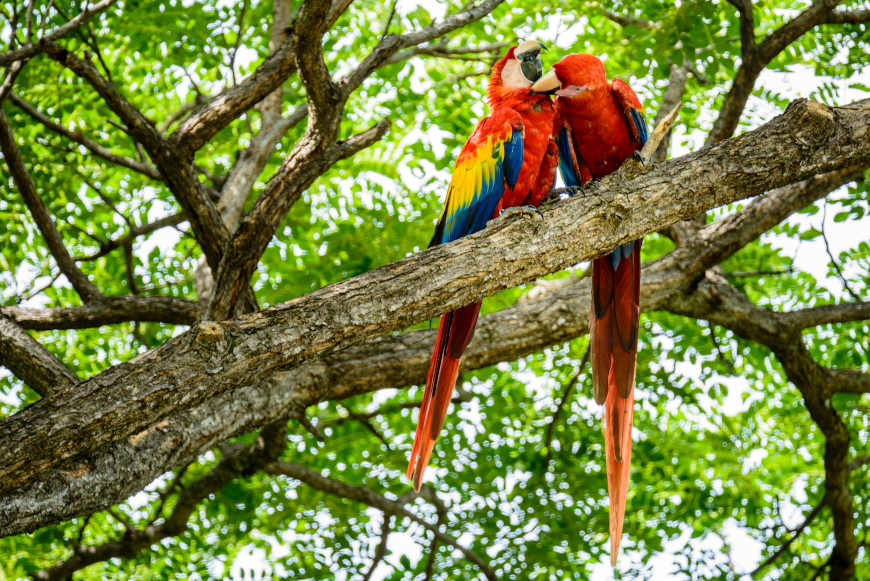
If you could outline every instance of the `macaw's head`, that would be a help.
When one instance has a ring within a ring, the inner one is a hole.
[[[540,93],[554,94],[563,98],[573,98],[589,90],[603,87],[607,85],[605,68],[601,60],[593,55],[587,54],[574,53],[566,56],[553,66],[553,70],[542,77],[531,87],[532,91]]]
[[[534,82],[538,80],[541,76],[543,68],[540,56],[541,51],[547,49],[539,41],[527,40],[517,46],[510,48],[504,57],[494,65],[490,78],[488,96],[491,105],[495,105],[503,100],[509,95],[521,91],[527,93]]]

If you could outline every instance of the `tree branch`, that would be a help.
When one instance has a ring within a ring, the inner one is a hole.
[[[87,256],[77,257],[73,260],[77,262],[93,261],[106,255],[116,249],[129,245],[137,238],[165,227],[178,225],[187,220],[186,216],[182,213],[175,213],[146,224],[132,227],[127,234],[119,238],[100,243],[100,250],[93,254]]]
[[[815,326],[830,324],[864,320],[870,319],[870,302],[866,301],[848,303],[841,303],[833,305],[826,305],[804,309],[796,310],[789,312],[787,318],[788,322],[796,328],[803,329]]]
[[[755,53],[756,45],[754,27],[754,18],[752,0],[728,0],[730,4],[736,7],[739,13],[740,21],[741,49],[742,59],[744,63],[751,61],[756,57]]]
[[[51,253],[63,273],[84,302],[94,302],[102,299],[102,294],[77,266],[64,245],[62,238],[54,224],[48,211],[39,195],[22,159],[6,115],[0,109],[0,148],[15,184],[25,202]]]
[[[42,396],[47,396],[54,390],[69,388],[81,380],[54,355],[47,350],[11,319],[0,313],[0,364],[6,367],[16,376]]]
[[[37,330],[71,329],[89,328],[130,321],[157,322],[169,324],[192,325],[200,320],[200,306],[196,302],[174,297],[144,296],[139,297],[128,296],[124,297],[105,297],[99,302],[77,307],[29,308],[14,306],[0,307],[0,315],[8,317],[17,324],[26,329]]]
[[[601,13],[608,19],[623,27],[632,26],[648,29],[653,29],[657,27],[658,23],[646,19],[625,15],[620,15],[605,9]]]
[[[124,494],[201,450],[204,443],[222,440],[284,410],[299,409],[325,399],[339,399],[381,387],[406,384],[415,377],[422,381],[431,350],[432,330],[383,338],[339,351],[323,351],[394,331],[488,294],[595,255],[700,210],[741,197],[820,170],[822,165],[842,163],[849,167],[868,153],[860,136],[851,155],[837,140],[849,141],[852,125],[866,131],[866,120],[860,116],[827,133],[838,138],[824,145],[807,137],[815,132],[806,113],[820,106],[803,103],[762,129],[714,147],[652,167],[631,182],[618,175],[603,181],[595,193],[543,208],[544,221],[537,227],[522,218],[497,222],[476,235],[423,253],[236,322],[203,324],[136,360],[135,373],[123,365],[106,371],[76,389],[84,402],[95,401],[93,410],[77,403],[75,428],[52,424],[49,417],[72,415],[69,401],[47,399],[0,423],[0,454],[10,453],[0,461],[7,490],[27,482],[42,483],[42,504],[34,504],[30,485],[3,496],[0,534],[19,532],[75,511],[88,511],[95,503]],[[554,289],[545,299],[524,301],[509,310],[482,317],[465,361],[469,369],[515,358],[587,332],[589,280]],[[675,293],[683,293],[709,264],[694,257],[703,254],[710,262],[728,255],[716,245],[737,249],[734,238],[716,224],[707,227],[697,247],[687,246],[644,268],[641,304],[644,309],[658,308]],[[80,452],[97,462],[126,455],[147,460],[108,481],[102,467],[79,479],[69,479],[51,466]],[[164,418],[169,424],[131,449],[124,438],[147,429]],[[63,491],[77,502],[59,503],[47,490]],[[16,466],[12,459],[26,452],[33,461],[26,467]],[[148,443],[163,441],[164,433],[174,441],[169,447]],[[201,423],[208,418],[222,417],[221,426]],[[98,487],[103,492],[95,502],[92,493]],[[782,152],[783,144],[800,150]],[[617,207],[622,221],[612,220]],[[147,375],[160,370],[159,380]]]
[[[237,85],[223,91],[186,119],[170,137],[170,141],[186,157],[190,157],[220,130],[282,85],[296,70],[295,52],[292,34],[296,27],[296,22],[287,29],[291,36],[285,37],[276,50],[247,78]],[[330,29],[351,3],[351,0],[333,0],[326,20],[325,29]]]
[[[823,22],[826,17],[841,0],[815,0],[811,6],[793,19],[768,35],[761,43],[754,46],[750,52],[751,59],[745,54],[723,103],[720,112],[706,141],[707,145],[719,142],[733,135],[756,80],[765,67],[785,48],[815,26]],[[748,32],[744,18],[741,23],[742,50],[746,49],[749,43],[745,40],[743,32]],[[748,5],[748,0],[736,0],[731,3],[738,7]]]
[[[60,38],[73,31],[93,16],[101,12],[109,7],[117,1],[115,0],[103,0],[90,7],[86,5],[85,9],[79,14],[64,24],[46,34],[36,41],[14,50],[8,51],[4,53],[0,53],[0,66],[4,66],[16,61],[28,59],[43,51],[46,43]]]
[[[769,347],[782,366],[788,379],[800,391],[811,417],[825,437],[825,498],[832,511],[835,542],[830,561],[832,579],[853,578],[858,546],[855,536],[853,504],[848,484],[849,431],[830,401],[830,397],[837,392],[854,391],[860,386],[870,392],[870,375],[852,370],[830,370],[815,362],[802,341],[799,329],[786,324],[788,314],[780,314],[755,306],[741,293],[716,272],[708,271],[706,278],[691,295],[673,295],[668,303],[668,310],[688,316],[705,319],[730,329],[741,337]]]
[[[858,24],[870,21],[870,9],[865,8],[863,9],[844,10],[834,10],[827,14],[823,23],[830,24]]]
[[[351,93],[377,68],[383,65],[400,49],[430,40],[483,17],[503,0],[488,0],[447,18],[442,22],[402,36],[390,35],[382,39],[377,46],[356,69],[338,83],[333,83],[323,61],[320,42],[324,6],[305,4],[299,14],[298,30],[291,37],[291,42],[307,46],[316,45],[317,49],[307,50],[298,64],[302,80],[309,98],[309,125],[306,133],[270,181],[265,192],[260,196],[249,214],[245,216],[227,248],[219,269],[209,262],[215,275],[215,286],[206,315],[207,319],[224,320],[233,312],[240,292],[247,284],[262,254],[287,211],[315,179],[334,163],[377,141],[389,127],[385,119],[369,130],[347,140],[333,143],[338,133],[344,104]]]

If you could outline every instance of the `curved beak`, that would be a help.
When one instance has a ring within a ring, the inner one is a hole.
[[[536,81],[530,88],[532,92],[548,94],[553,94],[561,88],[561,84],[553,69]]]

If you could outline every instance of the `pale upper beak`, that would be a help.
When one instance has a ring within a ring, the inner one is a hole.
[[[561,84],[553,69],[535,82],[531,87],[531,91],[539,93],[551,94],[561,88]]]

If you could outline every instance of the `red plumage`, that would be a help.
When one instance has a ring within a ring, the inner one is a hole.
[[[607,472],[610,506],[611,561],[615,565],[623,527],[630,463],[639,307],[641,239],[616,248],[610,255],[592,260],[592,304],[590,316],[590,346],[595,400],[605,405],[604,418]],[[560,151],[571,155],[563,164],[576,182],[585,184],[592,179],[606,176],[619,168],[625,160],[641,149],[647,135],[641,104],[633,90],[621,80],[607,81],[603,63],[593,55],[571,54],[552,67],[559,87],[557,93],[557,132],[572,143],[566,148],[563,143]]]
[[[480,122],[457,159],[444,213],[432,241],[433,245],[459,238],[483,227],[483,222],[506,208],[527,204],[538,206],[552,188],[558,161],[557,151],[552,136],[555,108],[549,96],[532,93],[530,89],[533,79],[524,79],[525,71],[516,56],[517,47],[513,47],[493,68],[487,95],[492,114]],[[462,356],[473,335],[481,304],[477,302],[442,316],[429,369],[407,473],[416,491],[420,489],[424,472],[443,424],[458,374]],[[502,156],[500,168],[504,176],[503,183],[493,184],[487,181],[487,176],[494,175],[491,167],[481,168],[499,157],[499,151]],[[515,131],[521,131],[522,153],[508,151]],[[510,173],[518,162],[520,166],[513,183]],[[486,155],[480,156],[481,148],[489,148]],[[469,191],[469,184],[474,184],[475,191]],[[477,219],[485,212],[482,223]],[[520,47],[529,47],[529,40]],[[494,149],[492,143],[502,143]]]

